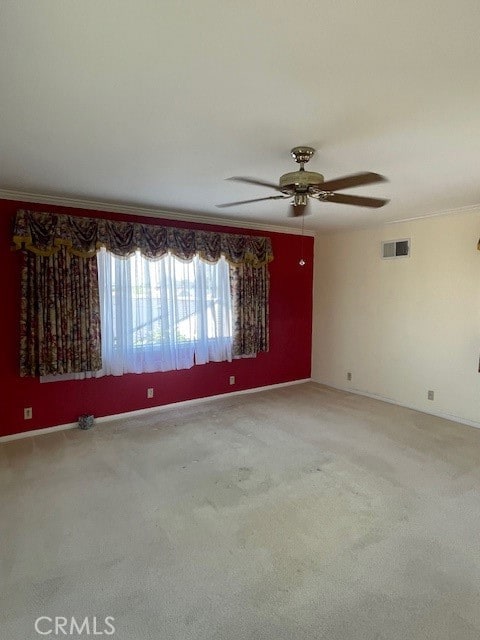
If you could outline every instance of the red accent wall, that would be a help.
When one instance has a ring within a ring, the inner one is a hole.
[[[311,372],[312,298],[313,262],[313,237],[303,237],[303,252],[306,263],[302,268],[299,264],[302,241],[301,236],[271,232],[165,220],[39,204],[0,200],[0,261],[3,339],[0,373],[1,377],[0,436],[74,422],[84,413],[91,413],[98,417],[235,391],[308,378]],[[214,229],[256,235],[268,235],[272,240],[274,259],[270,266],[271,283],[270,308],[270,351],[254,358],[195,366],[188,370],[142,374],[128,374],[120,377],[108,376],[98,379],[40,384],[39,379],[21,378],[18,374],[18,360],[20,289],[20,251],[12,251],[12,226],[16,211],[22,208],[33,210],[125,220],[182,227]],[[25,421],[23,415],[23,407],[33,407],[33,419]],[[146,399],[146,387],[154,387],[154,399]],[[236,376],[236,385],[229,386],[229,375]]]

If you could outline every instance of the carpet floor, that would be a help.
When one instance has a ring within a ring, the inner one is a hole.
[[[47,618],[88,619],[90,637],[95,618],[97,635],[122,640],[479,640],[480,628],[480,430],[308,382],[301,385],[237,396],[98,425],[90,431],[70,430],[5,443],[0,446],[0,501],[1,637],[10,640],[40,638],[34,627],[36,618],[46,616],[38,627],[43,633],[55,630]],[[104,620],[108,615],[116,632],[109,637]]]

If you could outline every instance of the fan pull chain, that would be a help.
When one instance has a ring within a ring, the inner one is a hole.
[[[303,267],[304,265],[305,267],[306,262],[304,258],[304,250],[303,252],[304,246],[304,213],[302,213],[302,218],[301,239],[301,246],[300,251],[301,257],[299,261],[299,265]]]

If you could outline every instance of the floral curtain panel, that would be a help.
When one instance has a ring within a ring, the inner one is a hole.
[[[101,370],[100,313],[96,257],[83,258],[73,255],[64,246],[50,256],[43,256],[28,252],[24,252],[21,276],[20,366],[20,376],[40,376],[52,374],[77,373]]]
[[[265,352],[269,350],[269,272],[267,266],[255,268],[249,265],[230,266],[230,278],[232,297],[233,325],[233,347],[232,352],[234,357],[251,357],[260,352]]]
[[[57,251],[60,246],[66,246],[71,254],[81,257],[92,257],[101,246],[118,256],[128,257],[138,249],[146,258],[159,259],[168,252],[183,260],[191,260],[197,253],[205,262],[216,263],[223,254],[231,265],[248,264],[258,267],[268,264],[273,258],[270,238],[225,233],[211,232],[126,222],[113,221],[97,218],[88,218],[27,211],[22,210],[17,212],[14,231],[14,242],[18,248],[25,248],[39,255],[47,256]]]
[[[217,263],[223,255],[229,264],[233,309],[233,356],[252,356],[269,348],[268,308],[269,280],[268,264],[273,258],[270,238],[151,225],[19,210],[16,215],[13,240],[16,248],[25,250],[22,274],[20,372],[22,376],[32,376],[97,371],[102,368],[101,350],[99,295],[96,253],[102,246],[117,256],[128,257],[138,250],[148,259],[158,259],[169,253],[187,262],[197,255],[206,262]]]

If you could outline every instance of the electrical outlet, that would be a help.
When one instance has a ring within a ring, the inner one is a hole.
[[[352,380],[352,374],[349,370],[347,373],[347,380],[350,381]]]
[[[229,379],[229,383],[230,385],[234,385],[235,383],[235,376],[230,376]]]
[[[27,420],[32,419],[32,407],[28,407],[24,408],[24,420]]]
[[[150,399],[154,397],[154,389],[152,388],[147,388],[147,398],[149,398]]]
[[[428,390],[427,396],[428,400],[434,400],[434,391],[432,390]]]

